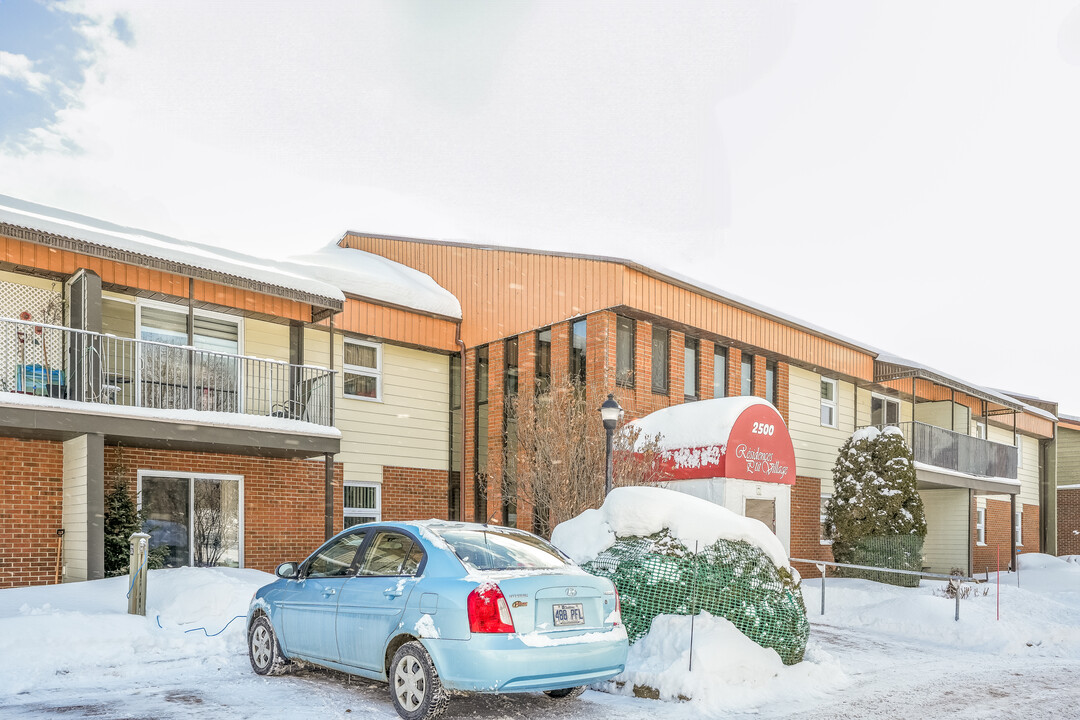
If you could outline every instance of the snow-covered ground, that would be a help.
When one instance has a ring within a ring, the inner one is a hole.
[[[740,644],[722,623],[699,617],[696,628],[694,673],[713,672],[713,692],[692,702],[665,702],[594,690],[570,702],[552,701],[542,695],[456,698],[447,715],[452,718],[596,718],[633,720],[751,715],[760,718],[1076,718],[1080,704],[1080,564],[1038,555],[1022,556],[1019,589],[1014,575],[1001,575],[1001,621],[995,619],[998,598],[993,580],[961,603],[961,621],[953,622],[954,601],[935,595],[942,585],[925,581],[919,589],[901,589],[858,580],[827,580],[825,616],[820,616],[820,581],[804,580],[804,593],[813,626],[805,663],[785,668],[757,649]],[[150,572],[147,618],[125,615],[127,578],[68,585],[0,591],[0,718],[396,718],[384,686],[328,671],[306,670],[281,678],[260,678],[251,671],[245,651],[242,619],[226,624],[245,610],[253,590],[271,577],[255,570],[183,569]],[[671,619],[666,643],[653,654],[678,672],[687,619]]]

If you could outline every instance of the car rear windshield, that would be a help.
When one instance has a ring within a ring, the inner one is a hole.
[[[570,564],[554,547],[540,538],[524,532],[499,529],[441,528],[436,531],[451,547],[460,560],[479,570],[540,569],[562,568]]]

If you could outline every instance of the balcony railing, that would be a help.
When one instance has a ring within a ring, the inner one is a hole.
[[[128,338],[0,317],[0,391],[111,405],[160,409],[187,409],[296,419],[327,426],[333,424],[332,399],[332,373],[326,369],[163,343]]]
[[[1017,447],[986,440],[920,422],[904,422],[894,424],[901,429],[908,444],[912,449],[915,461],[945,469],[978,476],[1017,479]]]

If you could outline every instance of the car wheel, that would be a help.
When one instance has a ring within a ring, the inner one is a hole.
[[[446,709],[449,697],[441,682],[431,657],[419,641],[411,641],[404,644],[396,651],[391,662],[389,677],[390,692],[393,704],[399,715],[406,720],[426,720],[440,716]]]
[[[248,633],[249,658],[253,669],[258,675],[282,675],[286,670],[289,662],[282,654],[269,618],[264,615],[257,618],[252,624]]]
[[[574,687],[544,691],[547,696],[554,699],[566,699],[575,698],[579,696],[585,691],[586,687],[584,686],[578,686]]]

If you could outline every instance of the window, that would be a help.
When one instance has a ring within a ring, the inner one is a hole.
[[[416,574],[423,558],[423,550],[408,536],[402,532],[380,532],[365,553],[357,574],[361,576],[411,576]]]
[[[822,377],[821,384],[820,421],[822,426],[836,428],[837,426],[837,380]]]
[[[489,404],[488,406],[489,352],[488,345],[477,349],[475,388],[476,404],[475,408],[474,459],[475,464],[473,477],[474,521],[479,522],[487,522],[487,470],[489,437],[488,430]]]
[[[243,518],[242,477],[227,475],[193,475],[139,470],[137,477],[140,510],[144,518],[141,530],[151,535],[150,548],[165,548],[165,567],[195,566],[200,567],[242,567],[242,536]]]
[[[826,517],[826,510],[828,502],[833,495],[829,493],[822,493],[820,499],[820,513],[819,526],[820,540],[821,544],[832,545],[832,540],[828,538],[828,533]]]
[[[459,410],[461,407],[461,357],[458,355],[450,355],[450,394],[451,410]]]
[[[366,531],[361,530],[350,533],[334,541],[318,551],[309,563],[305,573],[305,577],[349,577],[356,574],[356,556],[366,537]]]
[[[141,344],[138,350],[136,391],[142,406],[171,409],[194,409],[231,412],[241,411],[242,380],[238,360],[233,356],[241,353],[241,321],[231,316],[198,310],[194,312],[193,344],[196,349],[208,352],[192,353],[188,348],[187,307],[142,301],[136,307],[139,326],[139,339],[161,344]],[[130,377],[118,378],[120,384],[130,382]]]
[[[1023,511],[1022,510],[1016,510],[1014,518],[1014,532],[1015,542],[1017,546],[1023,546],[1023,538],[1022,525]]]
[[[569,370],[571,382],[581,385],[586,384],[586,360],[587,326],[585,319],[571,323]]]
[[[979,545],[986,545],[985,524],[985,508],[978,508],[976,514],[976,521],[977,543]]]
[[[478,529],[444,526],[434,529],[449,545],[458,558],[472,567],[483,571],[521,569],[564,569],[569,562],[560,551],[542,539],[517,530],[496,528]]]
[[[462,427],[462,378],[461,374],[462,360],[461,355],[451,355],[450,360],[450,401],[451,407],[450,418],[451,422],[449,466],[450,470],[450,485],[448,495],[448,519],[463,519],[461,512],[461,498],[463,490],[461,486],[463,454]]]
[[[381,344],[350,339],[346,338],[344,345],[344,396],[377,401],[381,400]]]
[[[343,490],[344,504],[343,515],[345,528],[367,523],[380,521],[381,517],[380,486],[372,483],[346,483]]]
[[[741,382],[740,395],[747,396],[753,395],[754,375],[754,356],[743,352],[741,359]]]
[[[551,329],[547,328],[537,332],[536,339],[536,393],[545,394],[550,390],[551,378]]]
[[[871,395],[871,424],[877,426],[889,425],[894,426],[898,425],[900,405],[898,400],[874,394]]]
[[[518,365],[518,339],[515,337],[506,340],[504,346],[505,368],[505,393],[508,397],[517,395],[518,389],[519,366]]]
[[[765,399],[775,406],[777,395],[777,385],[778,381],[777,364],[775,360],[767,360],[766,365],[766,392]]]
[[[616,334],[616,383],[621,386],[634,387],[635,334],[635,321],[629,318],[617,317]]]
[[[653,326],[652,331],[652,389],[653,393],[667,394],[669,386],[669,346],[670,338],[669,331],[665,328]]]
[[[727,397],[727,349],[719,345],[714,345],[714,368],[713,391],[713,397],[718,398]]]
[[[985,423],[976,421],[975,424],[975,438],[986,439],[986,428]]]
[[[699,343],[697,339],[687,338],[685,342],[684,361],[684,394],[687,399],[697,399],[699,395],[698,381],[699,375],[699,368],[698,353]]]

